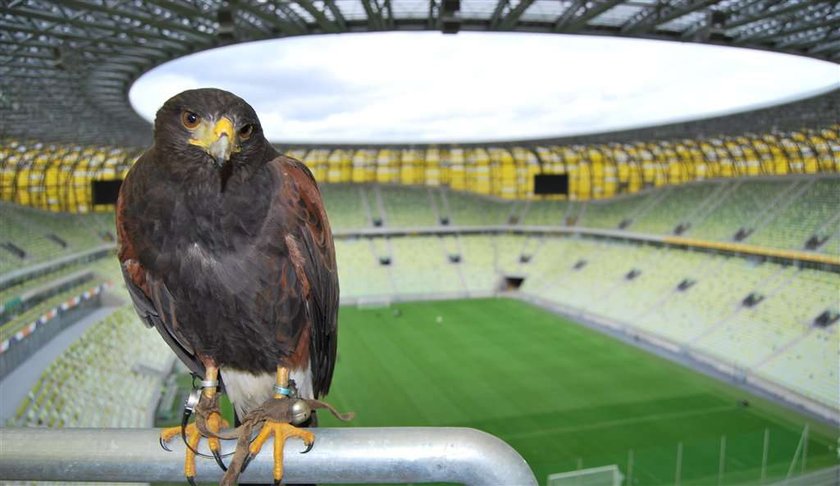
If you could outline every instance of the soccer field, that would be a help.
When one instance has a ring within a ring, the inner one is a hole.
[[[356,411],[357,419],[345,425],[322,413],[321,426],[462,426],[478,428],[504,439],[524,456],[542,484],[553,473],[616,463],[635,485],[672,484],[718,484],[722,441],[724,446],[723,484],[760,483],[766,433],[768,437],[766,480],[785,477],[807,422],[809,426],[806,469],[811,470],[837,464],[837,430],[790,410],[525,303],[505,298],[401,304],[379,309],[341,308],[339,356],[329,401],[341,409]],[[793,469],[800,472],[801,462],[797,461]],[[683,459],[678,467],[678,448]]]

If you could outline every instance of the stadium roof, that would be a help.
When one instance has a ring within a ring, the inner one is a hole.
[[[191,53],[228,44],[292,36],[348,32],[408,30],[545,32],[619,36],[703,43],[771,50],[840,62],[840,4],[835,1],[789,0],[426,0],[304,0],[272,2],[249,0],[226,2],[202,0],[102,1],[66,0],[60,2],[31,0],[5,2],[0,11],[0,131],[3,136],[86,143],[141,146],[149,143],[152,127],[131,109],[127,93],[134,80],[152,67]],[[705,134],[717,131],[750,130],[758,117],[740,117],[736,115],[660,128],[622,132],[621,137],[684,136],[696,129]],[[837,116],[837,91],[801,106],[797,102],[783,108],[782,119],[790,112],[798,124]]]

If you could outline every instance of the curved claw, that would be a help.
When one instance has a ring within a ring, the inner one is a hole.
[[[244,473],[247,467],[250,463],[254,457],[254,455],[252,454],[248,454],[244,460],[240,469],[240,473]]]
[[[214,458],[216,462],[223,471],[227,471],[227,467],[224,463],[222,459],[221,455],[219,451],[211,451]]]
[[[313,442],[307,443],[305,443],[307,447],[306,448],[304,451],[300,452],[300,454],[305,454],[311,451],[314,445],[314,440]]]
[[[161,437],[160,436],[159,441],[160,445],[162,449],[166,450],[168,452],[172,452],[172,449],[168,447],[167,442]]]

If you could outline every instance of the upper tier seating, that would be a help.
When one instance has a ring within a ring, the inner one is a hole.
[[[372,227],[377,220],[385,228],[494,225],[574,226],[584,228],[623,230],[634,233],[661,235],[679,234],[690,238],[717,241],[736,241],[765,247],[814,251],[840,256],[840,210],[836,196],[840,191],[840,177],[824,176],[819,178],[809,177],[708,181],[648,190],[637,194],[606,200],[575,202],[540,200],[510,202],[441,188],[332,184],[321,185],[333,229],[345,230]]]

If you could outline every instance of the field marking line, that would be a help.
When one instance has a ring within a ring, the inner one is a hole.
[[[520,439],[552,434],[560,434],[588,430],[592,430],[630,424],[642,423],[664,419],[687,417],[728,411],[738,409],[734,404],[697,410],[685,411],[655,414],[638,417],[612,420],[576,426],[558,427],[523,433],[510,435],[505,435],[506,439]]]

